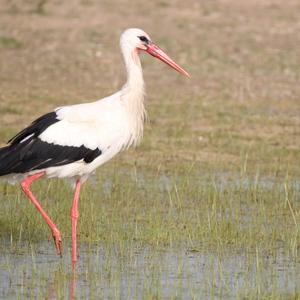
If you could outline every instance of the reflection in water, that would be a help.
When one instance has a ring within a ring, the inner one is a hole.
[[[61,290],[62,287],[61,286],[59,270],[56,270],[54,273],[54,277],[52,281],[50,277],[49,280],[49,284],[46,297],[44,298],[48,300],[53,300],[58,298],[56,297],[57,291]],[[76,270],[77,269],[73,268],[71,273],[69,277],[69,300],[73,300],[76,299]]]
[[[61,271],[59,266],[55,266],[57,267],[53,273],[54,274],[53,279],[51,275],[53,274],[50,274],[48,282],[47,292],[44,298],[48,300],[53,300],[57,299],[56,294],[57,296],[57,291],[61,290],[63,288],[61,278]],[[73,300],[76,299],[76,270],[77,269],[73,268],[69,276],[69,300]]]
[[[76,266],[73,266],[72,268],[72,272],[70,277],[69,290],[69,300],[73,300],[75,299],[76,291]]]
[[[19,250],[12,254],[11,249],[0,249],[0,299],[78,299],[136,299],[153,298],[205,299],[214,297],[235,298],[240,295],[247,295],[247,291],[257,291],[258,287],[262,291],[275,291],[287,293],[296,291],[300,280],[300,263],[288,253],[279,247],[275,253],[266,255],[262,253],[237,253],[223,254],[205,249],[198,249],[194,251],[153,251],[149,248],[141,249],[130,246],[120,249],[116,247],[107,249],[95,246],[92,248],[80,246],[81,255],[78,261],[77,270],[70,270],[71,257],[67,254],[60,260],[53,252],[52,244],[44,244],[35,249]]]

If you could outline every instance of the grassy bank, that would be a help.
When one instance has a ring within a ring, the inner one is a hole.
[[[186,80],[150,57],[142,56],[147,86],[147,107],[150,121],[146,126],[143,142],[137,149],[131,149],[101,168],[83,188],[79,206],[79,265],[76,277],[76,294],[77,298],[144,299],[182,299],[219,298],[258,299],[299,299],[299,293],[300,139],[299,30],[300,5],[295,1],[250,1],[242,4],[238,1],[154,1],[145,3],[118,1],[74,1],[66,3],[32,1],[25,4],[7,2],[0,6],[0,112],[1,116],[0,141],[1,146],[15,133],[35,118],[61,105],[95,100],[119,89],[125,80],[118,44],[119,33],[125,28],[135,26],[145,29],[160,46],[191,73],[191,80]],[[66,299],[75,285],[69,266],[71,189],[67,181],[42,180],[32,186],[34,191],[62,233],[65,253],[62,261],[55,255],[52,241],[47,243],[48,229],[18,187],[0,183],[0,232],[1,246],[0,297]]]

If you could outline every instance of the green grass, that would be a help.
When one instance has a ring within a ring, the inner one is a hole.
[[[276,250],[277,241],[283,242],[291,253],[297,254],[297,241],[299,237],[299,183],[287,177],[283,180],[263,177],[258,174],[254,177],[245,174],[239,175],[218,173],[202,176],[193,164],[193,169],[180,170],[176,176],[176,170],[170,176],[164,173],[141,173],[135,170],[122,172],[122,168],[113,172],[104,169],[103,175],[96,179],[94,186],[87,184],[83,190],[80,202],[80,217],[79,240],[83,242],[101,242],[104,246],[131,242],[144,246],[171,247],[183,244],[188,248],[198,249],[203,246],[211,248],[228,245],[236,248],[251,249],[261,245],[268,251]],[[46,237],[48,229],[25,197],[13,188],[6,185],[4,196],[6,201],[1,214],[1,235],[7,240],[29,240],[35,242]],[[46,209],[55,221],[65,237],[70,238],[70,226],[69,213],[72,196],[71,191],[66,184],[53,179],[50,186],[44,181],[33,188]]]
[[[49,229],[19,187],[0,182],[0,299],[67,299],[74,284],[77,299],[300,299],[299,274],[300,171],[299,38],[297,23],[300,7],[291,1],[282,4],[275,0],[243,3],[239,1],[175,1],[172,5],[166,1],[139,2],[87,0],[60,4],[48,1],[31,1],[20,4],[6,2],[1,9],[0,53],[1,57],[0,88],[1,112],[0,141],[1,145],[34,119],[58,106],[95,100],[113,92],[122,86],[124,79],[118,45],[119,32],[130,26],[143,27],[156,42],[191,74],[191,80],[181,77],[152,57],[142,56],[147,90],[147,105],[150,121],[146,126],[142,144],[135,150],[131,149],[105,165],[83,187],[79,207],[78,242],[79,259],[75,282],[70,269],[70,213],[72,190],[66,180],[42,180],[33,185],[32,189],[62,233],[65,253],[63,259],[57,257],[52,240],[48,242]]]
[[[183,298],[197,295],[221,297],[279,299],[287,288],[291,296],[299,294],[298,252],[299,230],[299,202],[300,184],[287,176],[283,179],[257,175],[253,177],[245,172],[241,175],[217,173],[201,175],[196,165],[188,165],[183,169],[175,170],[170,174],[163,172],[142,172],[135,168],[104,168],[100,175],[83,189],[79,207],[79,264],[77,281],[86,287],[78,295],[95,291],[94,298],[107,292],[113,300],[116,295],[136,293],[146,299],[159,298],[166,292],[170,300],[177,295]],[[31,263],[27,260],[16,265],[21,271],[24,267],[31,276],[23,280],[22,289],[33,286],[44,295],[43,290],[52,274],[44,268],[53,262],[57,265],[55,274],[60,278],[55,289],[56,298],[60,298],[70,280],[69,256],[71,191],[65,183],[53,179],[50,185],[45,181],[35,185],[33,189],[41,200],[45,208],[62,232],[64,245],[67,250],[63,261],[56,257],[52,242],[43,250],[39,250],[49,235],[49,230],[26,198],[9,185],[4,188],[6,201],[0,214],[2,239],[7,248],[1,247],[8,259],[7,268],[11,265],[13,257],[30,257]],[[120,286],[120,282],[131,279],[128,292]],[[135,290],[133,285],[142,282],[143,289]],[[189,283],[189,277],[198,279]],[[105,290],[101,289],[102,284],[107,285]]]
[[[0,48],[17,49],[21,48],[22,47],[22,43],[14,38],[12,37],[0,36]]]

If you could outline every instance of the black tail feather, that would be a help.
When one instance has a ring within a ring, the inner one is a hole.
[[[18,144],[12,144],[3,148],[0,148],[0,176],[7,175],[13,173],[24,173],[35,170],[41,170],[50,167],[56,167],[72,163],[76,161],[82,160],[86,163],[90,163],[102,153],[100,149],[97,148],[93,150],[85,147],[83,145],[79,147],[67,146],[62,146],[48,143],[37,138],[32,137]]]
[[[13,173],[24,173],[36,170],[41,170],[50,167],[60,166],[72,163],[76,161],[82,160],[86,163],[90,163],[100,155],[102,154],[101,149],[90,149],[82,145],[80,147],[59,145],[42,141],[39,137],[42,132],[55,123],[60,121],[57,117],[56,113],[52,112],[44,115],[36,120],[30,125],[15,136],[10,140],[8,145],[0,149],[0,176],[7,175]]]

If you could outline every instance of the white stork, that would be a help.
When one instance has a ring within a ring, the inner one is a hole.
[[[50,178],[55,177],[61,178],[66,177],[74,180],[75,191],[71,211],[72,233],[72,261],[74,267],[77,261],[76,246],[76,231],[78,216],[78,204],[81,185],[96,168],[108,161],[119,152],[139,142],[143,133],[143,125],[145,117],[144,98],[144,83],[139,55],[139,50],[143,50],[166,63],[179,72],[189,77],[189,74],[177,64],[155,44],[151,40],[148,34],[140,29],[132,28],[127,30],[121,35],[120,44],[127,71],[127,82],[119,92],[94,102],[61,107],[38,118],[9,141],[7,146],[0,148],[0,176],[8,177],[8,179],[21,182],[21,187],[26,195],[36,207],[51,229],[58,255],[62,255],[62,241],[60,232],[31,191],[30,186],[34,181],[43,176]]]

